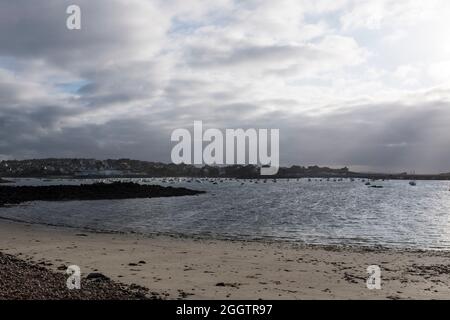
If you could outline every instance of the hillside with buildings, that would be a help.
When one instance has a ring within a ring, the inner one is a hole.
[[[260,166],[251,165],[205,166],[201,167],[183,164],[172,164],[126,159],[110,159],[106,160],[86,159],[61,159],[52,158],[48,159],[14,160],[0,161],[0,177],[74,177],[78,178],[99,177],[212,177],[235,178],[263,178],[260,174]],[[293,178],[312,177],[335,178],[360,178],[383,179],[429,179],[450,180],[450,174],[426,175],[421,175],[402,173],[395,174],[373,173],[360,173],[350,171],[347,167],[336,169],[327,167],[294,165],[290,167],[280,167],[278,173],[272,178]]]

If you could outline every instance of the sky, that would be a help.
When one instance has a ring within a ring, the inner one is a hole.
[[[0,0],[0,159],[17,159],[55,157],[122,158],[169,162],[173,144],[170,140],[171,132],[178,128],[192,128],[194,121],[201,120],[206,128],[257,128],[280,129],[280,164],[347,166],[356,170],[395,172],[450,172],[450,1],[446,0],[209,0]],[[81,30],[68,30],[66,8],[74,3],[81,8]]]

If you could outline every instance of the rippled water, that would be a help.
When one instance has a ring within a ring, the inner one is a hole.
[[[147,183],[185,187],[207,191],[205,195],[167,198],[95,201],[35,202],[7,208],[0,208],[0,217],[17,219],[32,222],[107,230],[132,231],[147,233],[167,233],[234,238],[264,238],[302,241],[308,243],[373,245],[429,249],[450,249],[450,201],[449,182],[437,181],[419,181],[415,187],[409,185],[407,181],[392,181],[376,182],[382,189],[369,188],[360,181],[333,181],[283,180],[254,183],[239,181],[225,181],[214,184],[207,182],[164,182],[160,179],[153,179]],[[16,179],[16,185],[77,184],[81,182],[74,180],[43,181],[36,179]],[[94,182],[83,179],[83,183]]]

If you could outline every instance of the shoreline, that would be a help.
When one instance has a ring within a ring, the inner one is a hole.
[[[0,219],[0,252],[12,255],[29,263],[43,266],[52,271],[61,273],[64,266],[75,264],[80,266],[83,276],[97,271],[118,282],[130,285],[135,284],[149,289],[163,299],[398,299],[445,299],[450,297],[450,267],[447,262],[450,255],[449,251],[406,250],[372,247],[360,247],[308,245],[302,243],[205,239],[162,235],[144,235],[129,233],[94,232],[81,229],[34,224]],[[381,268],[382,290],[370,290],[366,288],[367,266],[376,264]]]
[[[257,243],[271,245],[283,244],[298,249],[306,248],[327,250],[342,251],[348,250],[369,252],[367,251],[377,251],[381,250],[402,253],[404,252],[413,253],[450,253],[450,248],[422,248],[378,245],[346,244],[342,243],[338,244],[312,243],[308,243],[303,241],[292,239],[269,237],[254,238],[242,236],[243,237],[214,235],[202,234],[193,234],[162,232],[150,232],[126,231],[102,229],[97,229],[86,227],[80,227],[39,222],[34,222],[26,221],[9,217],[4,217],[0,216],[0,230],[2,221],[25,225],[31,225],[38,226],[61,229],[62,230],[84,232],[95,234],[126,235],[133,235],[145,238],[166,237],[176,239],[182,239],[202,241],[218,241],[244,243]]]
[[[360,175],[350,176],[316,175],[292,176],[273,177],[263,176],[245,177],[225,176],[183,176],[185,175],[175,176],[171,175],[165,176],[141,175],[115,175],[107,176],[103,175],[85,176],[2,176],[1,178],[7,179],[7,184],[14,184],[16,179],[21,179],[54,180],[108,180],[119,180],[124,179],[128,180],[137,179],[203,179],[232,180],[240,180],[244,181],[251,180],[293,180],[320,179],[324,180],[339,179],[354,179],[356,183],[359,180],[388,181],[395,181],[406,182],[411,181],[434,182],[450,182],[450,176],[432,175],[416,175],[400,177],[394,177],[384,174],[362,174]]]

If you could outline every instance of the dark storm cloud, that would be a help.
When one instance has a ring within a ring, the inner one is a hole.
[[[301,163],[315,163],[335,165],[349,165],[386,170],[408,170],[429,171],[432,166],[434,172],[448,171],[450,160],[450,152],[447,132],[450,119],[450,103],[434,102],[427,102],[411,106],[393,103],[388,103],[384,105],[364,105],[345,110],[338,111],[318,118],[314,117],[307,117],[293,118],[286,123],[282,130],[284,138],[284,146],[287,159],[301,158]]]
[[[192,109],[187,120],[183,115],[172,110],[160,109],[151,121],[133,118],[111,121],[101,124],[62,128],[57,128],[58,119],[73,115],[73,111],[69,111],[53,106],[41,106],[30,112],[22,112],[14,108],[3,110],[0,114],[1,135],[5,138],[1,145],[2,155],[14,154],[20,157],[73,156],[122,157],[127,156],[142,159],[169,161],[170,149],[171,144],[169,140],[171,131],[179,127],[191,129],[193,120],[203,120],[206,128],[213,124],[219,128],[280,128],[281,161],[284,165],[297,163],[308,164],[365,166],[387,170],[428,170],[431,163],[435,171],[446,171],[450,160],[450,151],[446,134],[450,120],[450,103],[426,103],[415,106],[406,106],[392,103],[384,105],[364,105],[345,110],[339,110],[324,116],[290,115],[280,112],[274,112],[260,117],[252,116],[259,107],[248,104],[225,105],[218,107],[216,111],[205,117],[208,107]]]

